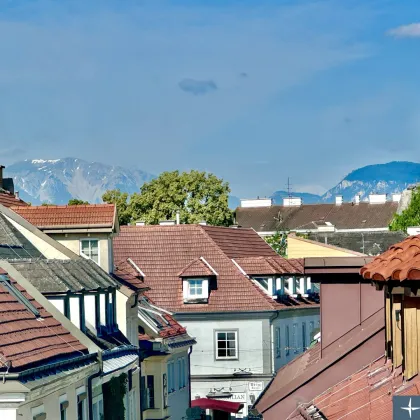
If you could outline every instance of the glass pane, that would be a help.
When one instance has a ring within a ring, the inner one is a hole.
[[[233,332],[229,333],[227,333],[227,339],[230,340],[234,340],[236,339],[235,335],[237,335]]]
[[[228,352],[227,353],[229,357],[235,357],[236,355],[236,350],[234,349],[230,349],[226,351]]]
[[[219,341],[218,344],[218,348],[223,349],[224,349],[228,346],[227,345],[226,341]]]
[[[222,349],[218,349],[218,357],[226,357],[226,350]]]
[[[218,335],[218,340],[225,340],[226,338],[226,333],[221,332],[217,333]]]
[[[98,253],[98,241],[96,240],[92,240],[94,241],[90,241],[91,249],[93,253]]]
[[[88,255],[89,253],[89,241],[82,241],[81,246],[82,252]]]
[[[236,347],[235,343],[236,345],[235,341],[228,341],[227,344],[227,348],[232,349],[234,349]]]

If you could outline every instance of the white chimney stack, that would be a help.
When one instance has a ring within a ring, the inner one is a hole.
[[[179,225],[180,223],[180,213],[179,209],[176,213],[176,224]]]
[[[145,222],[143,221],[138,221],[134,223],[136,224],[134,225],[139,226],[145,226]]]
[[[302,198],[298,197],[289,197],[287,198],[283,198],[283,206],[287,207],[296,206],[301,206],[302,204]]]
[[[272,205],[272,199],[270,198],[264,198],[260,199],[258,196],[256,199],[241,199],[241,206],[242,208],[253,207],[271,207]]]
[[[382,204],[386,202],[387,198],[387,194],[370,194],[369,197],[369,203],[372,204]]]
[[[160,220],[159,225],[164,226],[171,226],[176,224],[176,221],[174,220],[164,220],[166,221],[161,221]]]
[[[402,195],[403,194],[397,193],[396,194],[392,194],[392,201],[395,202],[400,202]]]
[[[18,201],[20,199],[19,195],[19,191],[16,191],[15,193],[15,197]]]
[[[356,205],[360,204],[360,195],[356,195],[355,198],[355,203]]]
[[[335,197],[335,204],[338,205],[342,205],[343,203],[343,196],[341,195],[339,195]]]

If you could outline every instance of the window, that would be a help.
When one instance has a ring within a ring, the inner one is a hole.
[[[314,323],[315,322],[311,321],[309,323],[309,332],[310,340],[312,341],[314,338]]]
[[[203,294],[203,280],[189,280],[189,293],[190,297],[201,297]]]
[[[285,337],[286,343],[286,355],[287,357],[290,353],[290,340],[289,327],[290,326],[286,325]]]
[[[44,420],[46,419],[46,415],[45,410],[43,405],[41,405],[31,409],[31,413],[32,417],[33,420]]]
[[[216,359],[238,359],[238,348],[237,331],[216,331]]]
[[[304,321],[302,324],[302,344],[303,350],[304,352],[307,348],[306,331],[306,324]]]
[[[146,382],[147,388],[146,390],[147,394],[147,408],[151,409],[155,408],[155,401],[154,382],[154,376],[152,375],[147,375],[147,384]]]
[[[59,397],[60,411],[60,420],[66,420],[68,419],[67,414],[67,409],[69,405],[67,397],[67,395],[63,395]]]
[[[276,357],[279,358],[281,357],[281,345],[280,332],[280,328],[276,328],[275,333],[275,337],[276,353]]]
[[[87,394],[85,388],[86,387],[80,387],[80,388],[76,390],[77,398],[77,420],[85,420],[86,418],[86,402]]]
[[[81,255],[82,255],[92,260],[98,264],[99,264],[99,251],[98,240],[94,239],[85,239],[80,241],[80,249]]]
[[[261,285],[265,290],[269,291],[269,278],[266,278],[258,277],[254,279],[259,283],[260,287]]]
[[[163,386],[163,398],[164,408],[167,408],[168,406],[168,381],[167,374],[163,374],[162,378]]]
[[[175,391],[175,375],[174,362],[172,361],[168,363],[168,392],[170,393]]]
[[[103,420],[104,416],[103,401],[103,395],[96,396],[98,397],[93,398],[92,405],[93,416],[93,420]]]
[[[292,344],[294,352],[294,353],[298,353],[299,349],[298,348],[298,338],[297,334],[298,324],[294,323],[296,324],[293,324],[292,337]]]

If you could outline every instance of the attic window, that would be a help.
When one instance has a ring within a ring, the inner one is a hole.
[[[184,303],[207,303],[209,294],[209,278],[188,278],[183,280],[183,293]]]

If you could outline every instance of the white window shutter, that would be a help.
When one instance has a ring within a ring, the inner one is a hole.
[[[203,290],[203,298],[208,299],[209,293],[209,283],[208,279],[204,279],[202,284]]]
[[[188,299],[189,295],[189,284],[188,280],[183,280],[183,297],[185,299],[183,300]]]

